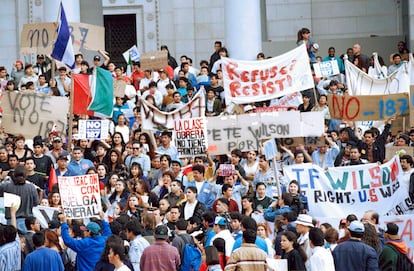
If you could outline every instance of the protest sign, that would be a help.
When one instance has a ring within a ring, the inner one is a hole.
[[[6,133],[17,134],[21,134],[27,138],[32,138],[37,135],[47,138],[49,133],[56,124],[56,129],[63,138],[66,134],[67,115],[69,110],[68,97],[50,96],[38,93],[16,92],[7,92],[3,93],[2,102],[3,115],[2,118],[2,126],[6,128]]]
[[[325,141],[324,137],[318,137],[314,136],[316,137],[302,137],[282,138],[278,138],[276,143],[286,147],[288,147],[301,145],[308,146],[320,146],[325,145]]]
[[[62,201],[62,206],[66,217],[72,219],[94,217],[99,217],[99,213],[102,209],[99,184],[99,179],[97,174],[93,174],[89,175],[83,175],[68,177],[58,177],[58,183]]]
[[[129,63],[129,59],[134,62],[139,62],[140,60],[140,53],[136,45],[133,46],[122,54],[124,59],[127,62],[125,63]]]
[[[201,88],[191,101],[183,105],[182,107],[170,112],[164,112],[160,110],[148,102],[144,99],[140,98],[141,104],[141,111],[142,125],[143,129],[152,130],[170,130],[174,129],[174,120],[194,118],[205,116],[205,93],[204,88]]]
[[[332,61],[327,61],[316,63],[313,64],[313,66],[316,78],[317,77],[327,77],[335,75],[340,73],[338,65],[338,62],[335,60],[330,60]]]
[[[349,61],[345,60],[346,79],[348,90],[349,95],[381,95],[386,94],[405,93],[409,93],[410,83],[410,75],[409,68],[413,63],[408,62],[404,62],[400,68],[389,76],[383,79],[375,79],[371,77],[353,64]]]
[[[107,139],[109,134],[109,129],[110,121],[108,120],[79,120],[78,123],[78,134],[77,139]]]
[[[45,207],[47,206],[37,205],[39,206],[34,206],[32,209],[33,214],[39,222],[42,228],[48,229],[50,221],[54,220],[55,219],[59,219],[58,216],[60,212],[60,208]]]
[[[284,106],[295,107],[297,108],[303,101],[302,96],[300,92],[295,92],[284,96],[280,98],[272,99],[270,103],[270,106],[278,105],[279,106]]]
[[[207,141],[207,134],[206,121],[204,117],[199,117],[197,118],[187,119],[183,119],[175,120],[174,131],[175,129],[175,145],[177,149],[179,157],[192,157],[196,156],[205,155],[208,146]]]
[[[11,207],[13,206],[19,209],[21,202],[21,197],[18,195],[10,193],[4,192],[4,207]]]
[[[398,94],[378,95],[363,95],[359,96],[339,95],[328,94],[328,101],[331,118],[350,121],[357,121],[384,120],[396,115],[402,116],[404,115],[408,115],[409,111],[409,104],[408,93],[402,93]]]
[[[259,112],[277,112],[288,111],[294,109],[292,110],[297,110],[297,107],[293,106],[289,106],[273,105],[274,106],[262,107],[256,107],[254,110],[254,112],[258,113]]]
[[[168,65],[168,56],[166,51],[152,51],[154,52],[142,53],[140,57],[141,70],[156,70],[167,67]]]
[[[310,69],[309,60],[305,45],[304,44],[282,55],[269,59],[258,61],[245,61],[226,58],[222,58],[223,84],[225,94],[226,102],[233,102],[237,104],[244,104],[272,99],[285,95],[314,87],[314,83]]]
[[[326,171],[316,165],[308,163],[295,165],[284,167],[284,171],[289,180],[297,180],[308,199],[309,211],[312,216],[323,217],[328,217],[334,214],[341,217],[345,217],[352,213],[362,218],[363,210],[372,210],[377,211],[380,215],[391,214],[405,214],[409,209],[410,202],[407,189],[401,189],[402,185],[401,180],[402,170],[398,156],[394,156],[390,161],[381,165],[375,164],[368,164],[352,166],[330,168]],[[364,209],[360,208],[364,205]]]
[[[20,52],[24,55],[32,53],[37,54],[43,54],[50,55],[53,49],[53,45],[56,38],[56,31],[57,25],[52,22],[50,23],[42,23],[24,24],[21,34]],[[105,31],[104,27],[81,23],[73,23],[69,23],[69,29],[72,39],[74,52],[79,52],[82,50],[101,50],[105,48]]]
[[[390,146],[385,148],[385,158],[386,160],[390,160],[394,155],[399,155],[401,158],[401,155],[407,154],[408,155],[414,156],[414,147],[410,146]]]
[[[124,81],[122,77],[121,79],[117,79],[113,81],[113,89],[114,97],[119,97],[124,98],[125,94],[125,90],[127,85],[125,81]]]
[[[410,85],[410,101],[409,105],[410,111],[409,117],[410,115],[410,127],[414,127],[414,85]]]
[[[265,157],[268,161],[272,159],[277,155],[278,151],[275,139],[271,139],[266,141],[263,143],[264,153],[265,151]]]
[[[278,138],[286,138],[308,136],[320,136],[323,132],[324,127],[323,116],[322,112],[313,112],[301,113],[297,111],[288,111],[284,112],[271,112],[237,115],[213,117],[207,118],[207,123],[209,150],[212,154],[223,154],[228,153],[236,147],[242,151],[257,150],[260,148],[260,143],[261,139]]]

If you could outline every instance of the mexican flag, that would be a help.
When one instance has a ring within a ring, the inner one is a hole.
[[[102,117],[112,117],[113,105],[113,79],[111,74],[109,71],[97,66],[94,70],[93,75],[77,74],[73,74],[74,86],[74,91],[73,114],[79,114]]]

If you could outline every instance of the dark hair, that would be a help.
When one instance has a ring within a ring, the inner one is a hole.
[[[297,180],[291,180],[289,183],[288,188],[291,184],[295,184],[298,188],[298,192],[296,193],[300,194],[301,193],[300,186]]]
[[[226,264],[226,259],[225,254],[226,256],[226,251],[225,247],[226,241],[222,238],[215,238],[213,242],[213,246],[216,247],[217,251],[221,253],[223,253],[224,257],[223,256],[223,261],[224,267]]]
[[[285,205],[290,206],[292,204],[293,198],[291,194],[287,192],[283,192],[285,193],[282,193],[282,200],[284,201]]]
[[[380,240],[375,226],[369,223],[365,223],[364,226],[364,232],[361,239],[363,242],[372,247],[377,251],[379,251],[381,248]],[[352,235],[352,231],[350,231],[351,233],[351,237]]]
[[[192,171],[197,171],[202,174],[204,174],[205,170],[204,166],[200,165],[195,165],[192,167]]]
[[[228,190],[228,189],[233,188],[233,186],[227,183],[226,183],[222,185],[222,189],[221,190],[222,194]]]
[[[233,149],[231,152],[231,155],[235,155],[240,158],[242,158],[243,154],[242,154],[241,150],[237,149]]]
[[[254,244],[256,240],[256,236],[257,234],[255,230],[250,229],[246,229],[243,233],[243,238],[245,242],[250,244]]]
[[[299,30],[297,34],[297,43],[303,39],[302,35],[308,33],[310,33],[310,30],[307,28],[303,28]]]
[[[212,246],[207,246],[206,248],[205,246],[206,264],[209,265],[213,265],[218,264],[220,263],[219,258],[218,251],[216,247]]]
[[[142,232],[142,226],[136,218],[131,218],[133,219],[129,220],[125,226],[125,229],[130,232],[131,232],[136,236],[141,234]]]
[[[157,87],[157,83],[153,81],[151,81],[148,86],[149,88],[153,87]]]
[[[241,221],[242,217],[242,214],[238,212],[232,212],[230,213],[230,217],[232,220],[236,220]]]
[[[400,160],[406,160],[409,165],[410,163],[410,166],[413,166],[413,159],[411,155],[402,155],[400,158]]]
[[[13,178],[12,178],[15,185],[24,185],[26,182],[26,170],[24,166],[20,165],[18,165],[15,169],[13,173]],[[10,154],[9,158],[11,156]]]
[[[316,227],[314,227],[309,230],[309,240],[312,241],[313,245],[316,246],[323,246],[324,244],[324,235],[321,229]]]
[[[113,248],[113,245],[120,245],[123,247],[123,242],[122,238],[117,235],[111,234],[107,239],[105,245],[105,247],[101,255],[101,261],[107,263],[109,262],[108,255],[110,251],[111,248]],[[126,250],[125,249],[125,248],[122,249]]]
[[[37,232],[33,234],[32,239],[33,243],[35,247],[40,247],[44,245],[45,243],[45,234],[42,232]]]
[[[197,188],[196,186],[190,186],[186,188],[188,189],[186,190],[191,190],[193,193],[197,194],[198,193]]]
[[[242,218],[241,223],[244,229],[251,229],[255,231],[256,233],[257,229],[257,223],[253,218],[245,216],[245,217]]]
[[[230,206],[230,202],[227,198],[221,197],[222,198],[218,198],[217,201],[221,201],[220,202],[225,204],[229,207]]]
[[[176,225],[175,225],[178,230],[186,230],[188,225],[188,223],[185,219],[181,218],[182,219],[177,220]]]
[[[332,228],[328,228],[325,233],[325,239],[328,243],[333,244],[337,243],[337,242],[339,238],[339,234],[337,230],[335,228],[331,227]]]
[[[264,185],[266,188],[266,184],[262,182],[258,182],[257,184],[256,182],[255,190],[257,190],[257,189],[260,185]]]
[[[28,230],[30,230],[30,226],[34,224],[35,224],[35,223],[37,219],[37,218],[33,216],[29,216],[25,218],[25,225]]]
[[[358,220],[357,216],[353,214],[349,214],[346,218],[346,220],[350,223],[353,221]]]
[[[211,227],[214,223],[215,217],[216,217],[216,213],[212,211],[207,211],[202,214],[202,219],[205,220]]]
[[[293,248],[297,250],[300,254],[303,260],[303,262],[306,262],[307,258],[307,256],[305,252],[299,245],[297,242],[297,239],[296,234],[290,231],[285,231],[281,234],[284,236],[290,241],[293,242]]]

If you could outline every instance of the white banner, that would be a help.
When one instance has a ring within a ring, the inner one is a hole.
[[[352,213],[361,218],[365,210],[373,210],[382,215],[387,214],[403,214],[409,211],[408,207],[411,202],[408,195],[408,191],[401,189],[402,185],[400,183],[402,170],[398,156],[394,156],[391,160],[386,163],[381,165],[375,164],[371,164],[343,167],[336,167],[330,168],[326,171],[316,165],[308,163],[289,166],[284,168],[284,171],[289,180],[297,180],[300,184],[301,190],[305,192],[308,199],[310,214],[317,217],[331,217],[333,216],[344,217]]]
[[[196,156],[205,155],[208,146],[207,139],[207,132],[206,121],[205,117],[201,117],[197,118],[176,120],[174,125],[175,135],[175,145],[177,149],[179,157],[192,157]]]
[[[282,55],[269,59],[257,61],[245,61],[226,58],[222,58],[223,81],[225,93],[226,103],[233,102],[237,104],[244,104],[273,99],[291,93],[315,87],[310,67],[309,60],[305,45],[304,44]]]
[[[99,184],[99,179],[97,174],[92,174],[90,175],[83,175],[68,177],[58,177],[58,181],[59,189],[62,201],[62,206],[66,217],[72,219],[94,217],[99,217],[99,213],[102,209]]]
[[[346,78],[348,89],[349,95],[393,94],[398,93],[409,92],[410,80],[411,62],[407,62],[403,63],[401,67],[396,71],[389,76],[384,79],[375,79],[370,77],[369,75],[358,68],[353,64],[347,60],[345,62]]]
[[[78,134],[73,138],[78,139],[106,139],[108,138],[109,130],[109,124],[110,124],[109,120],[79,120],[78,123]]]
[[[141,98],[141,113],[142,123],[143,129],[152,130],[170,130],[174,129],[174,120],[194,118],[205,116],[205,108],[206,104],[205,99],[205,92],[203,86],[197,93],[191,101],[184,105],[180,108],[170,112],[164,112],[160,110],[148,102]]]
[[[319,112],[313,112],[301,113],[298,111],[286,111],[284,112],[267,112],[226,116],[220,117],[213,117],[207,118],[207,124],[209,148],[209,152],[213,154],[225,154],[236,148],[242,151],[257,150],[261,147],[260,144],[260,139],[297,137],[302,137],[321,136],[324,130],[324,120],[323,113]]]

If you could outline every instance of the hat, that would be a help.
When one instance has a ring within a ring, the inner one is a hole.
[[[37,57],[39,59],[45,59],[45,56],[42,54],[38,54]]]
[[[297,224],[299,224],[309,227],[314,227],[313,223],[312,222],[312,217],[308,215],[304,214],[300,214],[297,218],[298,219],[294,222]]]
[[[66,154],[61,153],[61,155],[60,153],[57,160],[64,160],[68,161],[68,158]]]
[[[95,55],[93,59],[94,61],[97,60],[95,61],[100,61],[101,59],[99,55]]]
[[[21,64],[23,67],[23,63],[22,60],[18,60],[14,63],[17,64]]]
[[[361,222],[357,220],[355,220],[350,223],[349,229],[351,232],[362,233],[364,232],[365,228],[364,229],[364,224]]]
[[[172,163],[177,163],[181,166],[180,167],[182,166],[182,162],[178,159],[175,159],[170,162]]]
[[[154,235],[156,239],[161,239],[165,240],[168,239],[169,231],[168,227],[164,225],[160,225],[158,226],[157,226],[154,232]]]
[[[56,141],[62,142],[62,141],[61,137],[56,136],[56,137],[53,138],[53,142],[58,142]]]
[[[248,112],[249,111],[254,110],[254,107],[250,105],[248,105],[244,107],[244,112]]]
[[[81,226],[80,229],[84,231],[87,230],[88,230],[93,233],[96,234],[98,234],[101,229],[101,227],[95,222],[89,222],[85,228],[85,226]]]
[[[217,225],[225,225],[223,226],[227,225],[226,220],[224,217],[217,216],[215,219],[215,220],[214,224]]]
[[[387,226],[387,230],[384,232],[390,235],[398,235],[399,227],[394,223],[389,223],[385,226]]]

